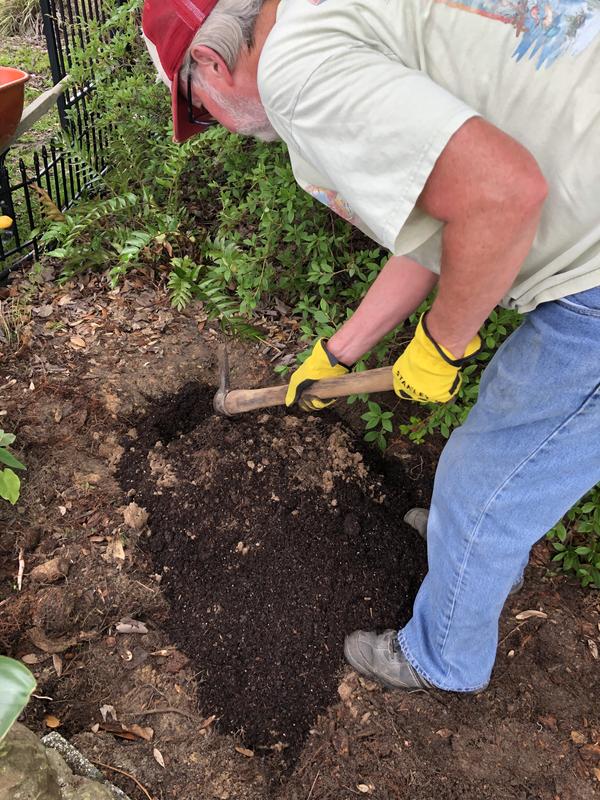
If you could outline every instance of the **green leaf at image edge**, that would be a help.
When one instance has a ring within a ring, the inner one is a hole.
[[[17,502],[20,492],[20,479],[12,469],[6,468],[0,472],[0,497],[8,501],[13,505]]]
[[[0,743],[8,732],[29,701],[30,697],[36,686],[36,681],[32,673],[20,662],[5,656],[0,656]]]
[[[25,465],[23,464],[16,458],[7,450],[0,446],[0,463],[3,463],[9,467],[17,469],[26,469]]]

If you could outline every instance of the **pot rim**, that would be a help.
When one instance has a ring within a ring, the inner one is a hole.
[[[25,83],[31,78],[30,74],[18,68],[12,67],[0,66],[0,79],[5,76],[10,78],[12,73],[13,79],[6,82],[0,82],[0,91],[5,88],[12,87]]]

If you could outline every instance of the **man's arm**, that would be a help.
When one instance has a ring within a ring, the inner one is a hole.
[[[386,264],[372,285],[354,314],[331,338],[327,344],[328,351],[342,364],[351,365],[380,341],[387,333],[395,328],[414,312],[435,286],[438,276],[408,257],[391,257]]]
[[[427,325],[431,336],[457,358],[462,357],[467,346],[488,316],[513,283],[534,239],[548,187],[533,156],[512,138],[481,118],[473,118],[465,123],[453,136],[439,158],[418,201],[418,206],[432,216],[444,221],[441,271],[437,296],[427,317]]]
[[[433,338],[457,358],[462,357],[468,344],[512,284],[533,242],[547,190],[546,183],[532,155],[512,138],[481,118],[473,118],[465,123],[453,136],[435,164],[418,202],[419,207],[432,216],[444,222],[441,273],[438,293],[427,318],[428,329]],[[329,341],[328,349],[341,363],[352,364],[413,312],[434,287],[437,276],[407,257],[391,257],[353,316]]]

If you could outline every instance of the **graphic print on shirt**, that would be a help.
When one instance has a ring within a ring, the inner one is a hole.
[[[600,33],[600,0],[461,0],[434,0],[434,2],[487,17],[513,26],[520,40],[513,54],[514,58],[518,61],[527,56],[530,60],[537,60],[536,69],[550,66],[560,57],[568,54],[574,57],[583,51]]]
[[[346,201],[335,191],[310,184],[305,187],[306,191],[317,200],[327,206],[339,216],[352,224],[356,224],[357,218],[353,211]]]

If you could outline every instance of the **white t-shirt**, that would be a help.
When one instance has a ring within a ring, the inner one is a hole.
[[[262,101],[273,126],[287,144],[296,181],[306,190],[396,255],[410,254],[435,271],[440,269],[442,223],[414,207],[427,179],[450,137],[471,117],[481,115],[531,150],[551,187],[534,244],[503,304],[525,312],[544,302],[600,285],[600,0],[320,0],[281,0],[275,25],[267,39],[259,62],[258,83]]]

